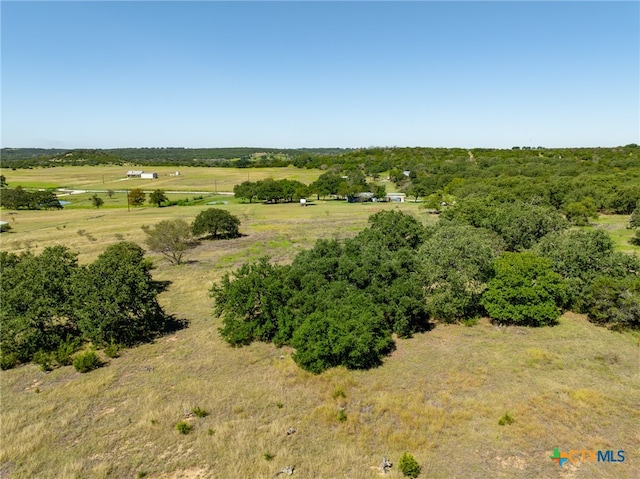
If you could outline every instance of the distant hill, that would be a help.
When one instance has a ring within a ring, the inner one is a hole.
[[[312,157],[332,155],[337,156],[353,150],[336,148],[320,148],[286,149],[238,147],[230,148],[187,148],[172,147],[168,148],[128,148],[106,149],[75,149],[71,150],[27,148],[4,148],[0,151],[3,167],[24,168],[39,166],[79,165],[116,164],[133,163],[143,165],[237,166],[243,167],[256,166],[287,166],[302,158],[304,164]]]

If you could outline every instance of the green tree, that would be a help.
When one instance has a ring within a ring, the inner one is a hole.
[[[635,257],[614,251],[614,242],[607,233],[601,229],[587,230],[580,229],[552,233],[544,237],[533,249],[535,253],[551,260],[553,270],[561,275],[565,280],[567,285],[568,307],[578,312],[586,312],[584,302],[591,284],[597,276],[603,275],[615,278],[622,278],[640,271],[640,263]]]
[[[128,202],[135,207],[143,205],[145,201],[146,195],[141,189],[132,189],[128,194]]]
[[[249,203],[252,203],[255,198],[256,200],[257,194],[256,187],[256,183],[248,181],[246,181],[238,185],[235,185],[233,189],[235,198],[239,198],[249,200]]]
[[[598,216],[595,204],[592,198],[588,197],[582,201],[569,203],[565,208],[567,220],[578,226],[587,226],[590,218],[597,219]]]
[[[341,365],[351,369],[365,369],[380,365],[381,357],[392,349],[393,343],[390,330],[386,328],[386,324],[380,311],[370,299],[354,288],[335,282],[333,287],[325,292],[327,298],[332,298],[327,303],[326,309],[321,309],[307,316],[293,334],[291,345],[297,349],[293,358],[301,367],[314,373],[319,373],[329,368]]]
[[[430,314],[437,319],[449,322],[476,316],[481,313],[480,298],[493,274],[493,264],[503,248],[502,242],[495,233],[468,225],[442,223],[421,247],[419,253],[421,264],[421,277],[426,293],[426,301]]]
[[[114,195],[114,191],[112,189],[108,189],[106,193],[109,198],[111,199]]]
[[[145,243],[151,251],[158,252],[168,258],[171,263],[176,264],[181,264],[184,255],[187,250],[195,246],[191,232],[191,229],[187,222],[181,219],[164,220],[153,226],[144,225],[142,228],[146,235]]]
[[[419,464],[415,459],[413,455],[407,452],[404,452],[400,459],[398,466],[400,471],[402,472],[403,476],[408,477],[415,479],[419,476],[421,472],[421,468]]]
[[[77,325],[84,337],[101,346],[112,343],[130,345],[149,340],[164,329],[165,315],[157,300],[158,290],[150,275],[151,263],[144,258],[144,250],[133,242],[121,242],[110,246],[91,264],[82,268],[75,277],[73,306],[78,318]]]
[[[310,191],[316,194],[318,201],[321,197],[325,197],[331,195],[337,195],[340,185],[343,181],[340,175],[332,172],[326,172],[321,174],[319,178],[309,186]]]
[[[632,213],[630,217],[629,226],[632,228],[640,228],[640,199],[637,203],[635,208]]]
[[[161,203],[168,201],[168,199],[164,191],[160,189],[156,189],[150,194],[149,198],[149,202],[150,204],[154,204],[159,207],[163,204]]]
[[[397,250],[404,247],[415,249],[423,242],[426,236],[426,230],[416,218],[408,214],[398,211],[381,211],[369,217],[368,221],[372,230],[381,232],[385,239],[386,247],[391,250]]]
[[[489,282],[488,286],[481,299],[481,303],[485,308],[491,318],[510,323],[533,326],[541,326],[554,324],[561,314],[558,308],[566,302],[565,293],[566,287],[562,277],[551,270],[551,261],[528,252],[520,253],[505,253],[495,261],[495,277]]]
[[[640,277],[630,275],[623,278],[616,278],[604,276],[598,276],[591,284],[588,289],[585,300],[586,306],[585,308],[590,321],[603,325],[607,325],[614,329],[640,329]]]
[[[100,208],[104,203],[103,199],[97,196],[99,195],[95,194],[91,197],[91,199],[92,203],[95,208]]]
[[[194,236],[198,236],[209,235],[213,238],[234,238],[239,236],[239,232],[240,220],[235,216],[225,210],[214,208],[210,208],[199,213],[196,217],[192,225],[192,232]]]
[[[226,273],[220,284],[212,286],[211,295],[215,300],[215,312],[218,317],[222,317],[222,326],[219,330],[222,337],[233,346],[247,345],[256,340],[271,341],[278,337],[277,342],[284,344],[290,340],[290,331],[285,327],[283,319],[286,315],[284,311],[291,296],[285,283],[286,267],[271,265],[265,257],[257,262],[244,264],[233,273]]]
[[[8,186],[8,183],[6,181],[6,177],[4,175],[0,175],[0,188],[4,188]]]
[[[75,309],[71,306],[73,295],[72,282],[78,270],[77,256],[62,246],[46,247],[38,257],[29,251],[20,255],[4,252],[0,253],[0,264],[2,272],[2,280],[0,284],[0,296],[2,300],[0,311],[0,328],[2,332],[0,339],[0,349],[3,367],[10,367],[17,363],[30,361],[38,351],[50,352],[55,350],[70,336],[76,335],[75,324]]]

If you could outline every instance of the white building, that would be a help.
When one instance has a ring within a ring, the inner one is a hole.
[[[140,177],[143,179],[156,179],[158,178],[158,174],[155,172],[142,172]]]

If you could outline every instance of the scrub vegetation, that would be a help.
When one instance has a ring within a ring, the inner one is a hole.
[[[318,189],[309,205],[215,195],[215,173],[230,175],[224,168],[201,168],[209,175],[205,189],[201,178],[161,177],[151,190],[162,189],[170,200],[176,190],[209,191],[208,200],[183,207],[141,206],[127,210],[126,195],[115,188],[99,209],[87,202],[58,210],[1,209],[12,228],[1,234],[3,366],[14,366],[0,373],[2,396],[0,466],[1,477],[269,477],[286,467],[305,477],[378,478],[381,457],[390,459],[389,477],[550,477],[558,474],[558,464],[548,459],[554,449],[625,450],[625,463],[569,463],[559,472],[577,477],[638,478],[637,398],[640,394],[638,327],[640,295],[638,247],[631,244],[638,198],[638,149],[630,146],[616,149],[536,150],[529,151],[382,149],[306,153],[294,158],[305,168],[250,168],[251,180],[291,178],[295,170],[313,175],[296,179],[309,187],[327,171],[345,181],[355,168],[371,183],[417,196],[407,203],[348,203]],[[148,230],[179,219],[186,228],[213,203],[240,221],[239,234],[190,245],[187,261],[171,262],[160,251],[143,253]],[[2,170],[4,187],[15,188],[18,175],[40,184],[55,182],[69,171],[81,171],[86,184],[100,185],[108,165]],[[74,189],[72,174],[61,184]],[[248,180],[239,173],[235,185]]]

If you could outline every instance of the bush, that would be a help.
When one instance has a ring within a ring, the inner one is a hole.
[[[209,413],[205,410],[199,407],[196,407],[191,410],[194,415],[200,418],[203,418],[209,415]]]
[[[120,345],[119,345],[113,341],[111,341],[109,345],[104,348],[104,353],[110,358],[117,358],[119,357],[120,349],[121,349]]]
[[[415,459],[413,455],[407,452],[404,452],[400,459],[398,466],[399,466],[399,469],[405,477],[416,478],[420,475],[421,467]]]
[[[514,419],[510,416],[508,412],[504,412],[506,413],[499,419],[498,424],[502,426],[507,425],[511,425],[514,421]]]
[[[73,363],[74,368],[78,371],[82,373],[87,373],[100,367],[104,364],[94,351],[88,351],[78,355],[74,358]]]
[[[596,278],[588,289],[585,301],[587,313],[590,321],[617,329],[640,329],[640,277],[628,276],[624,278],[614,278],[601,276]]]
[[[635,246],[640,246],[640,229],[639,229],[635,231],[635,235],[629,240],[629,243]]]
[[[175,426],[176,430],[181,434],[186,435],[190,433],[193,430],[193,426],[189,423],[185,421],[179,421]]]

